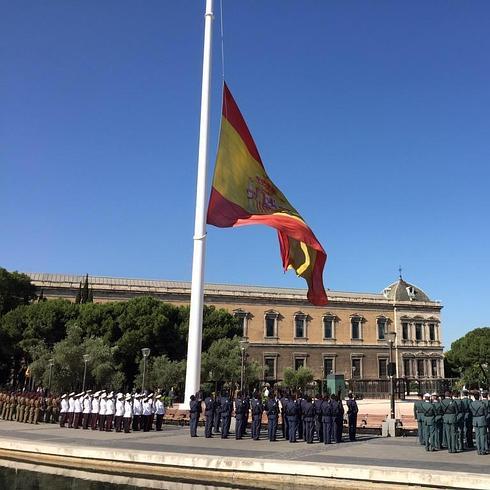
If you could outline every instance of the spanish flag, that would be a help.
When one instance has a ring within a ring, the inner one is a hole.
[[[244,119],[231,93],[225,83],[223,94],[223,102],[220,138],[206,223],[219,227],[232,227],[256,224],[268,225],[276,229],[278,233],[283,266],[285,270],[292,268],[297,274],[305,279],[308,285],[308,299],[312,304],[320,306],[327,304],[327,297],[324,289],[322,276],[326,258],[326,254],[323,248],[301,216],[271,180],[267,174],[255,144]]]

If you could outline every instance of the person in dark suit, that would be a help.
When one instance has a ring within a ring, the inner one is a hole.
[[[323,432],[322,415],[321,408],[323,401],[321,395],[317,394],[313,402],[315,407],[315,432],[318,438],[318,441],[322,443],[324,439],[323,438],[324,435]]]
[[[331,444],[333,432],[333,424],[332,407],[332,403],[328,394],[325,394],[323,402],[321,406],[322,421],[324,437],[324,444]]]
[[[344,410],[342,402],[336,395],[331,395],[332,412],[333,422],[333,437],[336,443],[341,443],[342,441],[343,418]]]
[[[472,417],[472,423],[475,430],[475,434],[476,446],[478,455],[487,455],[488,453],[486,426],[486,422],[488,414],[488,407],[480,398],[480,393],[477,391],[474,392],[474,400],[470,402],[469,407]]]
[[[209,395],[204,398],[205,412],[205,438],[212,438],[212,428],[214,420],[215,412],[215,402],[214,397]]]
[[[245,412],[245,408],[246,406],[244,400],[240,391],[238,391],[234,404],[236,422],[235,431],[235,439],[242,439],[243,432],[243,428]]]
[[[222,426],[221,433],[221,438],[225,439],[228,438],[231,420],[231,416],[233,405],[227,394],[223,392],[223,396],[221,398],[221,422]]]
[[[251,399],[252,424],[252,440],[259,440],[260,436],[260,431],[262,418],[263,408],[262,402],[257,392],[254,392]]]
[[[349,441],[355,441],[356,437],[357,417],[358,412],[358,408],[357,403],[352,392],[348,394],[347,407],[348,424],[349,436]]]
[[[288,439],[289,437],[289,430],[287,417],[286,412],[286,407],[289,402],[289,397],[285,392],[280,398],[281,411],[282,423],[282,431],[284,439]]]
[[[215,433],[219,433],[220,432],[221,422],[221,396],[220,396],[213,392],[213,396],[215,401],[214,418],[213,425],[213,429]]]
[[[296,443],[297,428],[298,420],[300,412],[300,400],[297,400],[295,395],[293,394],[291,398],[288,402],[286,406],[286,415],[287,417],[289,430],[288,439],[290,443]]]
[[[312,444],[314,435],[315,427],[315,406],[312,402],[311,396],[307,396],[305,401],[303,404],[303,408],[302,413],[305,426],[304,434],[305,440],[307,444]]]
[[[195,395],[191,395],[190,400],[190,419],[189,421],[191,437],[197,437],[197,429],[200,413],[201,415],[201,401],[197,399]]]
[[[279,405],[273,394],[269,392],[269,398],[266,405],[265,409],[267,414],[268,420],[268,437],[270,442],[276,441],[277,433],[277,421],[279,410]]]

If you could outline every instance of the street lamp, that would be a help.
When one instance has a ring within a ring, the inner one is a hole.
[[[144,392],[145,386],[145,382],[146,368],[147,358],[149,357],[150,353],[150,348],[142,348],[141,351],[143,356],[144,364],[143,368],[142,387],[142,392]]]
[[[90,357],[88,354],[84,354],[83,356],[84,366],[84,371],[82,387],[82,391],[85,391],[86,373],[87,368],[87,364],[90,359]]]
[[[48,392],[50,393],[51,384],[52,374],[52,369],[54,365],[54,359],[52,358],[48,360],[49,373],[48,388]]]
[[[248,343],[248,342],[244,340],[240,340],[241,356],[241,369],[240,386],[240,390],[243,395],[244,381],[244,370],[245,366],[244,364],[245,358],[245,351],[247,347]]]
[[[394,388],[394,384],[395,366],[393,360],[393,355],[392,351],[396,336],[396,332],[392,331],[386,333],[386,339],[389,344],[389,357],[388,374],[390,377],[390,418],[395,420],[395,405]]]

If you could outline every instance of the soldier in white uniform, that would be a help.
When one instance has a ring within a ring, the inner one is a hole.
[[[145,432],[149,431],[150,427],[151,407],[151,403],[149,398],[145,397],[143,400],[142,413],[142,423],[143,431]]]
[[[73,423],[75,407],[75,401],[74,397],[76,393],[72,392],[69,394],[68,403],[68,414],[67,416],[68,428],[73,428]]]
[[[89,390],[83,399],[83,420],[82,425],[83,429],[87,430],[88,429],[89,421],[91,416],[92,402],[91,397],[90,390]]]
[[[124,430],[125,434],[130,432],[131,420],[133,413],[133,406],[131,394],[127,393],[125,398],[124,405],[123,422]]]
[[[113,392],[110,392],[107,397],[105,419],[105,430],[108,431],[112,431],[112,426],[114,415],[115,408],[114,403]]]
[[[165,414],[165,408],[162,395],[158,396],[155,403],[156,423],[156,430],[160,432],[162,428],[163,418]]]
[[[142,395],[138,394],[137,393],[134,397],[133,406],[133,422],[132,426],[133,432],[141,430],[141,422],[142,408],[141,399]]]
[[[118,393],[116,398],[115,413],[114,425],[116,432],[121,432],[123,413],[124,415],[124,397],[122,393]]]
[[[96,430],[97,429],[97,425],[99,413],[99,397],[100,393],[98,390],[93,396],[92,400],[91,417],[90,425],[92,430]]]
[[[83,392],[76,395],[74,401],[74,421],[73,425],[75,429],[79,429],[80,427],[82,415],[83,408],[82,407],[82,397],[86,394]]]
[[[100,431],[103,431],[105,427],[106,409],[106,399],[107,395],[104,391],[100,396],[99,407],[98,427]]]
[[[61,397],[60,421],[60,427],[65,427],[66,423],[69,406],[67,396],[67,394],[63,394]]]

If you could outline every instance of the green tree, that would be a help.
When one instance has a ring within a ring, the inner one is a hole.
[[[314,376],[313,372],[309,369],[305,367],[301,367],[297,370],[290,368],[286,368],[284,371],[284,378],[283,385],[293,390],[305,390],[306,386],[314,380]]]
[[[15,272],[10,272],[5,269],[0,267],[0,317],[20,305],[26,305],[36,298],[36,289],[27,275],[14,271]]]
[[[484,386],[488,386],[490,379],[490,327],[473,329],[464,336],[451,344],[451,348],[446,355],[446,365],[450,367],[452,371],[459,373],[465,385],[471,387]]]
[[[145,375],[145,388],[154,391],[159,390],[168,392],[173,387],[178,392],[182,392],[184,388],[186,365],[186,360],[178,361],[171,361],[165,354],[157,357],[150,357],[147,361],[147,367]],[[143,362],[143,358],[139,363],[139,371],[134,380],[134,385],[138,388],[142,386]]]

